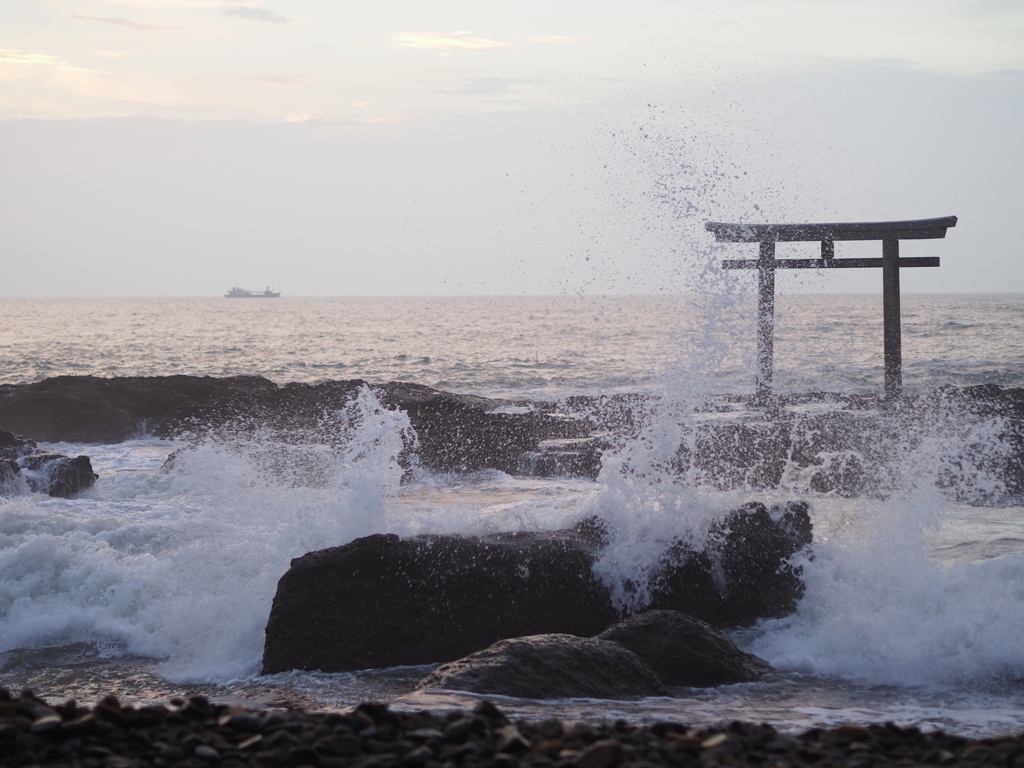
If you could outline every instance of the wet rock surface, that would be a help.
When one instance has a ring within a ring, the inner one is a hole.
[[[977,740],[889,724],[849,725],[790,734],[768,725],[734,722],[701,729],[678,722],[661,722],[644,727],[620,720],[613,723],[564,723],[557,720],[511,722],[491,702],[482,702],[471,712],[456,710],[445,713],[395,711],[381,704],[362,704],[348,712],[308,712],[301,710],[253,710],[213,703],[201,697],[142,707],[123,706],[112,696],[89,708],[70,702],[53,706],[27,692],[16,698],[0,690],[0,765],[126,768],[133,766],[250,766],[264,768],[308,765],[320,768],[384,768],[453,766],[511,768],[613,768],[620,766],[726,766],[755,765],[802,766],[1017,765],[1024,761],[1024,738],[1020,735]]]
[[[0,495],[12,495],[26,490],[61,497],[69,497],[93,486],[99,477],[93,471],[89,456],[70,457],[39,449],[35,442],[19,436],[5,430],[0,430]]]
[[[773,669],[770,665],[758,657],[740,650],[725,634],[704,622],[677,611],[657,610],[636,614],[620,621],[599,634],[596,638],[617,643],[632,651],[657,674],[664,684],[674,686],[705,687],[756,681]]]
[[[262,377],[242,376],[220,378],[189,376],[107,378],[62,376],[27,385],[0,385],[0,426],[45,441],[115,443],[145,433],[166,437],[226,431],[233,433],[259,431],[281,442],[299,442],[311,436],[332,440],[344,435],[338,417],[367,384],[360,380],[278,385]],[[554,404],[535,404],[517,407],[507,401],[444,392],[420,385],[394,382],[370,387],[383,407],[405,411],[417,436],[417,445],[407,445],[425,468],[440,472],[464,472],[494,468],[514,475],[522,470],[524,456],[539,451],[541,441],[586,436],[588,427],[583,421],[558,414]]]
[[[391,383],[371,388],[385,406],[400,409],[407,414],[418,441],[416,452],[423,467],[437,472],[462,472],[495,469],[511,474],[524,474],[524,458],[540,450],[541,443],[548,440],[577,438],[587,434],[588,426],[581,421],[558,414],[554,404],[533,404],[517,406],[507,401],[444,392],[417,385],[401,383]]]
[[[607,541],[603,524],[594,517],[570,529],[551,532],[514,532],[486,536],[426,535],[402,539],[395,535],[374,535],[296,558],[279,582],[267,627],[263,671],[267,674],[293,669],[340,671],[453,661],[504,639],[549,633],[594,636],[619,619],[610,591],[593,574],[593,564]],[[749,624],[762,617],[788,615],[804,591],[799,572],[787,559],[812,541],[811,525],[806,505],[794,503],[771,509],[755,502],[731,513],[719,525],[707,549],[696,552],[681,540],[667,547],[650,607],[682,611],[718,626]]]
[[[618,643],[598,638],[585,638],[562,634],[546,634],[503,640],[461,659],[441,665],[420,682],[416,690],[445,689],[537,699],[550,699],[583,697],[609,699],[626,699],[667,695],[661,680],[633,651]]]
[[[722,489],[787,487],[846,497],[868,496],[883,499],[906,488],[923,472],[933,472],[935,484],[956,501],[980,504],[996,502],[1006,494],[1024,494],[1024,389],[980,385],[963,388],[948,387],[887,401],[879,397],[816,392],[774,396],[764,407],[751,408],[749,398],[737,396],[714,398],[694,405],[684,416],[689,426],[673,461],[666,469],[693,477],[696,483]],[[591,441],[580,441],[574,449],[576,466],[594,467],[593,455],[604,444],[616,445],[636,434],[664,405],[656,398],[641,395],[581,396],[566,398],[561,407],[590,425]],[[556,445],[550,459],[538,458],[538,465],[574,465],[566,445]]]
[[[126,440],[144,431],[166,436],[199,425],[211,426],[247,416],[279,388],[264,378],[243,376],[218,378],[187,376],[106,378],[89,376],[60,376],[25,385],[0,385],[0,425],[42,441],[114,443]]]
[[[570,477],[597,477],[605,452],[634,438],[665,404],[650,395],[570,396],[559,402],[511,401],[444,392],[421,385],[397,382],[369,385],[360,380],[278,385],[262,377],[119,377],[62,376],[24,385],[0,385],[0,427],[44,441],[117,443],[144,432],[160,436],[199,435],[219,430],[268,432],[277,440],[301,442],[308,434],[337,435],[337,415],[367,385],[385,407],[406,413],[419,442],[406,447],[428,469],[445,473],[496,469],[511,474]],[[725,489],[786,487],[845,496],[885,497],[901,490],[918,468],[907,462],[921,451],[930,452],[938,486],[959,502],[989,503],[1006,494],[1024,494],[1024,390],[982,385],[964,388],[947,388],[888,401],[875,397],[816,392],[775,396],[764,406],[752,407],[747,397],[721,397],[693,403],[680,416],[689,426],[669,470],[690,475],[697,483]]]
[[[395,535],[376,535],[358,539],[345,546],[313,552],[295,560],[279,582],[268,624],[264,656],[265,674],[296,668],[338,671],[453,661],[508,637],[558,632],[592,636],[616,619],[606,591],[590,570],[601,539],[585,527],[565,531],[509,533],[482,537],[429,535],[401,539]]]

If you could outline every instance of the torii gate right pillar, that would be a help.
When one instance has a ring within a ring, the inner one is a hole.
[[[771,393],[773,376],[775,280],[775,242],[767,241],[760,244],[758,264],[758,310],[757,333],[757,371],[755,379],[755,389],[758,399],[762,399]]]

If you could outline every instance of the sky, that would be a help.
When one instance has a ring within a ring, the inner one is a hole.
[[[1024,214],[1024,5],[1020,0],[586,0],[525,0],[502,3],[408,0],[355,3],[344,0],[0,0],[0,239],[4,269],[0,297],[218,296],[234,285],[298,296],[681,293],[714,289],[722,258],[754,258],[756,245],[715,245],[704,222],[882,221],[957,215],[960,221],[945,239],[902,243],[902,255],[941,256],[941,268],[903,270],[904,292],[1024,292],[1024,251],[1018,234]],[[880,292],[879,269],[780,273],[779,291]],[[880,255],[880,243],[838,244],[836,256]],[[816,256],[816,244],[779,246],[779,256]]]

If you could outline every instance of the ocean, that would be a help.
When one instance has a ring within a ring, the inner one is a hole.
[[[265,627],[277,582],[295,556],[372,533],[481,532],[559,528],[612,508],[646,543],[603,564],[612,578],[629,578],[657,553],[658,531],[721,515],[747,501],[808,500],[815,528],[814,554],[803,563],[807,591],[795,614],[731,633],[740,646],[769,660],[779,673],[759,683],[673,691],[675,696],[626,702],[576,699],[542,702],[491,697],[511,715],[533,718],[672,720],[703,724],[732,719],[769,722],[783,729],[887,721],[974,736],[1024,732],[1024,498],[992,489],[982,505],[949,498],[934,473],[935,445],[904,458],[907,488],[885,498],[848,498],[812,492],[794,472],[780,489],[719,489],[656,477],[658,473],[603,473],[597,480],[513,476],[494,471],[450,476],[420,472],[409,482],[379,435],[402,428],[400,413],[367,422],[367,460],[339,465],[328,483],[311,487],[268,477],[256,468],[268,436],[198,446],[183,473],[160,472],[168,455],[183,444],[145,434],[119,444],[43,444],[59,453],[89,455],[100,478],[95,487],[70,500],[27,493],[0,499],[0,686],[91,704],[108,692],[132,704],[197,694],[249,705],[338,709],[372,699],[405,709],[471,707],[477,697],[453,692],[412,692],[429,666],[332,674],[301,672],[259,676]],[[755,298],[748,289],[691,296],[561,297],[186,299],[5,299],[0,302],[0,383],[17,385],[55,376],[260,375],[280,384],[341,379],[409,382],[501,399],[557,401],[573,394],[647,393],[677,404],[705,394],[740,395],[753,391]],[[903,296],[903,388],[909,393],[984,384],[1024,388],[1024,294]],[[782,294],[776,306],[776,390],[878,395],[883,388],[880,296]],[[996,423],[935,438],[998,452]],[[674,409],[666,409],[644,445],[672,449]]]

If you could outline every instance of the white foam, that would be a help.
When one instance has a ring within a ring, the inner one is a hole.
[[[611,543],[595,567],[620,609],[634,611],[648,604],[659,558],[675,537],[680,537],[699,549],[713,521],[751,499],[766,502],[803,497],[811,500],[816,531],[813,555],[799,553],[794,560],[802,566],[808,590],[793,617],[764,623],[751,649],[781,669],[834,677],[871,685],[977,688],[1024,676],[1024,555],[1012,554],[977,562],[960,560],[937,561],[928,542],[943,540],[943,527],[965,534],[962,509],[951,500],[992,503],[1006,500],[1001,470],[1012,447],[1002,442],[1008,426],[999,419],[970,417],[949,404],[917,421],[893,422],[879,432],[885,464],[873,468],[888,487],[870,489],[883,498],[852,501],[810,491],[803,475],[792,467],[783,474],[783,487],[771,493],[747,487],[724,493],[708,487],[692,466],[682,472],[678,459],[680,446],[693,450],[693,404],[700,402],[699,374],[670,386],[635,439],[608,456],[600,477],[602,488],[591,508],[610,523]],[[1005,539],[1024,539],[1024,518],[1019,507],[1007,507],[998,533]],[[966,527],[979,537],[983,532],[977,525]],[[714,346],[707,350],[708,360],[714,362]]]
[[[382,408],[366,388],[341,416],[326,418],[319,431],[351,423],[345,435],[311,433],[284,445],[278,435],[245,432],[180,444],[145,438],[112,446],[52,445],[66,453],[88,452],[102,475],[96,487],[74,500],[30,494],[0,502],[0,651],[84,640],[105,646],[108,652],[161,658],[159,672],[172,681],[222,681],[252,675],[260,669],[266,623],[277,582],[294,557],[373,533],[488,532],[519,529],[553,529],[568,523],[595,491],[591,481],[541,481],[485,471],[469,477],[421,476],[405,487],[399,456],[410,436],[407,416]],[[171,472],[159,471],[166,457],[178,448]]]
[[[271,435],[242,435],[197,443],[179,454],[176,473],[158,471],[168,451],[179,446],[146,437],[120,446],[89,447],[102,478],[95,489],[72,501],[29,494],[0,501],[0,650],[80,640],[105,643],[114,651],[162,658],[161,672],[173,680],[227,680],[259,671],[264,630],[276,584],[293,557],[371,533],[474,532],[557,528],[593,512],[608,520],[613,541],[596,567],[623,609],[644,605],[658,558],[680,534],[699,547],[713,520],[752,498],[748,489],[725,493],[702,486],[693,472],[678,474],[672,467],[679,445],[693,443],[687,416],[694,400],[679,396],[652,416],[640,439],[623,445],[607,461],[598,483],[515,478],[494,471],[459,477],[425,476],[403,489],[398,456],[409,424],[402,414],[385,410],[365,390],[340,422],[354,418],[360,426],[344,440],[309,438],[300,445],[285,445]],[[970,509],[952,504],[936,484],[942,467],[969,474],[986,493],[996,487],[956,446],[971,446],[977,464],[998,456],[995,424],[934,429],[903,460],[900,471],[919,480],[890,501],[853,501],[811,494],[816,534],[813,559],[802,562],[808,590],[795,616],[764,623],[744,642],[779,668],[877,685],[974,688],[1024,675],[1024,555],[1016,554],[974,562],[951,557],[949,545],[983,530],[967,521]],[[1024,538],[1024,516],[1014,507],[987,514],[984,530],[989,539]],[[764,503],[792,498],[792,488],[753,496]],[[942,541],[946,559],[934,559],[930,542]],[[85,452],[84,446],[63,445],[67,453]],[[942,533],[955,517],[956,535]]]
[[[997,470],[1010,448],[999,439],[1007,426],[994,419],[975,420],[953,412],[937,414],[915,434],[907,436],[900,452],[893,459],[898,490],[886,501],[837,503],[828,497],[817,500],[823,535],[817,535],[812,558],[802,562],[807,591],[794,616],[764,624],[764,634],[751,648],[782,669],[805,671],[876,685],[979,688],[1024,677],[1024,649],[1019,640],[1024,632],[1024,554],[988,557],[988,552],[1015,551],[1004,542],[1024,537],[1024,518],[1019,507],[973,508],[951,502],[950,494],[973,500],[999,500],[1003,488]],[[949,550],[950,541],[963,542],[966,535],[975,541],[973,547]],[[987,558],[978,562],[966,559],[973,554]],[[985,547],[1002,540],[1004,547]],[[933,547],[943,545],[939,558]],[[959,490],[950,491],[951,479]]]
[[[112,643],[127,653],[163,658],[162,672],[172,679],[225,679],[257,672],[262,653],[263,632],[277,581],[295,556],[377,531],[402,527],[392,503],[403,471],[397,461],[407,417],[382,409],[365,389],[349,409],[359,428],[342,449],[323,453],[325,478],[315,487],[296,485],[293,477],[281,477],[268,468],[268,442],[258,436],[229,442],[207,441],[180,453],[174,474],[159,474],[153,455],[137,461],[131,446],[121,446],[100,457],[99,465],[118,465],[123,470],[106,476],[85,498],[69,500],[30,496],[7,501],[0,509],[0,649],[83,639]],[[137,447],[144,456],[154,442],[144,440]]]
[[[975,687],[996,684],[1024,676],[1024,650],[1019,639],[1024,631],[1024,555],[1011,555],[978,562],[940,562],[933,559],[921,533],[908,530],[915,511],[908,504],[886,504],[866,540],[841,540],[814,546],[814,560],[802,562],[807,592],[794,616],[764,623],[762,636],[752,643],[751,650],[783,669],[838,677],[867,684],[921,687]]]

